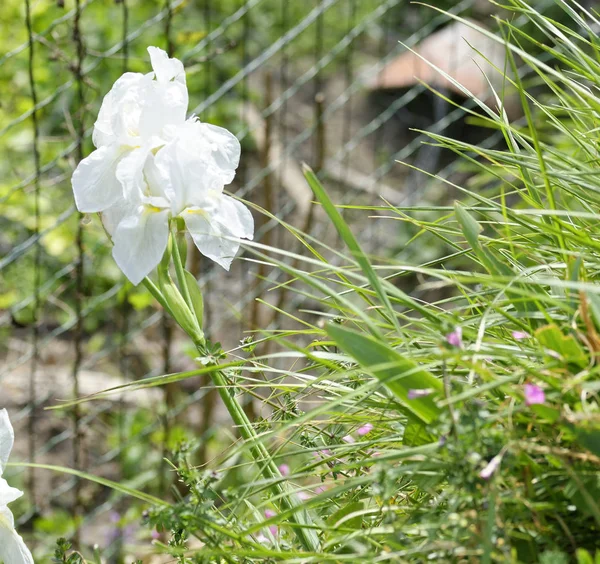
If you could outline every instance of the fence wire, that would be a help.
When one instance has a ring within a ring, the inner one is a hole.
[[[195,366],[180,337],[142,289],[127,284],[113,262],[99,219],[81,216],[73,206],[69,176],[79,160],[91,151],[91,131],[102,97],[122,72],[148,72],[147,45],[158,45],[185,62],[192,110],[201,118],[236,131],[243,145],[242,161],[231,192],[267,208],[279,221],[285,221],[323,241],[335,241],[330,227],[302,198],[306,188],[299,184],[297,173],[302,160],[314,166],[340,204],[380,205],[382,194],[396,205],[419,201],[425,188],[395,162],[423,160],[423,136],[407,132],[414,112],[411,105],[429,95],[420,84],[398,90],[382,105],[367,85],[389,62],[433,33],[448,18],[403,0],[323,0],[308,2],[281,0],[160,0],[41,2],[8,0],[0,72],[3,88],[12,94],[0,109],[0,148],[2,152],[0,194],[0,333],[2,404],[10,409],[19,434],[29,440],[15,456],[24,460],[67,466],[100,474],[136,487],[167,488],[166,484],[155,485],[181,416],[187,413],[204,441],[220,421],[214,397],[204,380],[190,388],[165,388],[164,392],[119,397],[56,412],[43,409],[60,401],[131,381]],[[234,350],[247,330],[276,326],[284,321],[255,300],[261,298],[289,313],[308,307],[299,295],[280,289],[279,294],[266,291],[284,281],[279,272],[266,270],[241,256],[227,276],[192,252],[188,266],[199,279],[207,300],[206,324],[211,338]],[[71,524],[60,533],[72,535],[83,545],[101,544],[108,554],[120,552],[128,534],[122,523],[105,526],[109,514],[123,515],[127,508],[118,495],[69,477],[32,470],[22,475],[29,505],[22,522],[60,514]],[[368,251],[380,255],[393,251],[394,228],[351,215],[349,219]],[[257,217],[257,240],[299,250],[273,219]],[[462,110],[445,108],[442,113],[424,112],[430,129],[441,133],[463,118]],[[448,3],[455,14],[470,16],[475,0]],[[456,172],[453,164],[438,168],[448,177]]]

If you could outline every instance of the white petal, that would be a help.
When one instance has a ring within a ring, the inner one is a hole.
[[[155,136],[162,135],[163,130],[171,126],[179,126],[185,123],[188,104],[188,93],[185,83],[175,81],[164,83],[150,80],[143,94],[143,105],[139,120],[139,133],[143,140]]]
[[[14,528],[14,519],[10,510],[6,507],[0,507],[0,560],[7,564],[35,564],[31,553],[25,544],[22,538]]]
[[[169,58],[168,54],[163,50],[159,48],[150,46],[147,49],[150,56],[152,67],[158,82],[168,82],[172,80],[182,81],[185,85],[185,71],[182,62],[175,58]]]
[[[0,412],[0,476],[2,475],[14,443],[14,432],[6,409],[1,409]]]
[[[232,261],[240,246],[240,238],[253,239],[254,223],[252,215],[248,208],[238,201],[228,196],[221,195],[208,198],[205,208],[189,207],[181,214],[191,235],[194,242],[201,253],[228,270]]]
[[[252,240],[254,232],[254,224],[253,217],[249,209],[239,201],[231,197],[222,194],[214,203],[213,207],[208,208],[209,214],[212,222],[217,222],[228,232],[233,236]]]
[[[16,488],[9,486],[7,482],[2,478],[0,478],[0,507],[4,506],[14,501],[19,498],[23,495],[22,491]]]
[[[130,200],[122,200],[111,206],[101,213],[101,219],[105,229],[112,237],[119,223],[126,217],[135,213],[141,202],[133,202]]]
[[[132,199],[139,202],[144,193],[145,185],[143,170],[145,162],[150,151],[146,148],[138,147],[125,154],[119,162],[116,168],[116,177],[122,186],[125,199]]]
[[[214,261],[228,271],[232,261],[239,248],[240,244],[238,240],[229,238],[227,233],[223,230],[219,224],[211,222],[208,213],[198,208],[188,208],[181,214],[196,246],[201,253],[208,258]]]
[[[95,124],[92,138],[95,146],[98,147],[118,142],[121,131],[115,131],[115,121],[117,116],[123,108],[124,100],[131,100],[133,95],[139,88],[144,76],[140,73],[125,73],[116,81],[111,89],[104,98]]]
[[[120,199],[123,194],[122,187],[116,176],[116,169],[119,161],[122,156],[122,150],[116,145],[102,146],[80,162],[72,176],[72,186],[76,205],[79,211],[85,213],[99,212],[106,209]]]
[[[168,224],[169,211],[165,210],[156,211],[148,206],[140,206],[135,215],[131,215],[123,219],[116,228],[113,238],[114,245],[112,254],[117,264],[130,281],[135,285],[139,284],[159,263],[167,247],[169,229]]]
[[[178,137],[160,149],[156,156],[155,162],[161,176],[165,195],[171,202],[173,215],[178,215],[182,210],[195,204],[200,205],[204,203],[213,190],[222,190],[222,183],[218,177],[208,169],[206,163],[202,159],[202,151],[193,151],[193,147],[186,143],[186,139]]]
[[[169,180],[167,172],[158,166],[156,156],[150,152],[146,159],[143,171],[146,188],[146,195],[152,197],[168,199],[169,195],[166,190],[169,183]]]
[[[206,123],[200,124],[204,134],[211,143],[215,163],[222,177],[225,184],[231,183],[235,175],[235,171],[239,164],[241,152],[241,148],[239,140],[231,132],[224,128]]]

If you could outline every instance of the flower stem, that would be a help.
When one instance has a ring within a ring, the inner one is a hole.
[[[184,271],[185,270],[177,242],[177,233],[175,230],[172,235],[172,249],[173,247],[172,255],[176,273],[182,295],[186,303],[192,312],[194,309],[190,293],[187,284]],[[199,320],[199,326],[202,327],[202,320]]]
[[[315,531],[307,526],[311,524],[310,516],[293,490],[285,480],[267,448],[265,447],[240,403],[236,397],[235,391],[222,370],[215,370],[210,373],[213,383],[217,389],[232,419],[240,431],[241,436],[249,445],[250,451],[261,472],[262,476],[267,482],[271,482],[270,488],[285,511],[289,511],[293,529],[299,541],[307,551],[314,552],[319,551],[319,540]],[[181,292],[192,313],[196,317],[195,311],[191,304],[191,299],[178,246],[173,243],[172,252]],[[206,342],[188,333],[201,356],[206,355]],[[149,280],[146,285],[161,304],[165,305],[166,301],[158,289]],[[200,327],[203,320],[197,320]]]
[[[264,479],[269,482],[273,482],[270,487],[272,491],[278,498],[283,509],[287,511],[293,511],[290,519],[294,526],[294,531],[299,541],[307,551],[314,552],[319,551],[319,540],[314,530],[305,527],[310,524],[310,518],[306,510],[302,508],[301,501],[285,480],[246,414],[242,406],[235,396],[235,392],[227,378],[220,369],[210,373],[213,382],[234,422],[239,429],[242,437],[248,444],[252,455],[259,468]],[[197,345],[199,352],[203,353],[203,345]]]

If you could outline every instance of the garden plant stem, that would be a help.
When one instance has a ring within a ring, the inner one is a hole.
[[[308,512],[302,507],[302,503],[293,490],[285,480],[269,452],[262,442],[238,399],[232,384],[221,370],[215,370],[210,373],[212,381],[235,424],[239,429],[242,437],[248,444],[252,455],[264,479],[271,483],[270,488],[272,492],[279,501],[284,511],[289,511],[294,532],[305,550],[312,552],[319,552],[319,540],[315,531],[311,528],[312,524]],[[178,247],[173,236],[172,256],[181,292],[185,301],[196,321],[199,328],[203,328],[203,320],[197,318],[195,311],[191,304],[190,293],[184,273],[184,267]],[[147,278],[144,281],[146,287],[171,316],[175,320],[172,309],[159,288]],[[192,335],[188,333],[200,355],[205,356],[207,352],[205,339],[200,334]]]

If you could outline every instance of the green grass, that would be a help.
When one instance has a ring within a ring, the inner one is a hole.
[[[198,441],[190,435],[169,458],[181,484],[166,505],[151,506],[144,522],[165,536],[139,549],[170,553],[178,562],[576,562],[583,564],[600,561],[600,389],[597,360],[600,353],[600,176],[598,172],[600,108],[600,42],[594,15],[565,0],[556,2],[572,24],[556,23],[519,0],[512,0],[506,8],[529,19],[529,27],[514,27],[509,19],[502,24],[509,67],[526,63],[546,88],[527,92],[519,78],[506,77],[519,92],[525,118],[512,124],[499,109],[478,105],[481,122],[503,133],[505,148],[480,148],[435,134],[430,142],[454,152],[468,164],[474,176],[462,185],[435,176],[460,203],[402,209],[382,205],[388,220],[409,225],[414,234],[395,259],[377,260],[368,256],[315,175],[307,169],[307,180],[345,247],[333,249],[307,234],[302,254],[254,243],[247,245],[253,258],[289,275],[291,288],[322,312],[320,320],[295,312],[284,312],[292,329],[257,332],[253,345],[245,344],[245,362],[204,366],[203,372],[219,372],[223,389],[240,399],[247,393],[262,398],[261,419],[254,421],[254,433],[262,442],[263,461],[250,458],[249,447],[230,431],[231,446],[200,468],[194,464]],[[404,256],[418,257],[420,247],[434,244],[442,249],[441,256],[425,264],[403,260]],[[317,541],[316,550],[305,551],[296,534],[303,525]],[[543,389],[546,401],[532,405],[526,401],[526,384]],[[302,503],[281,503],[291,491],[303,495]],[[131,384],[132,388],[161,385],[161,378]],[[540,48],[552,57],[548,63],[529,54]],[[198,375],[198,371],[163,378],[165,383]],[[546,37],[541,42],[522,31],[533,27]],[[262,464],[279,465],[280,472],[261,473]],[[260,352],[268,340],[272,353]]]

